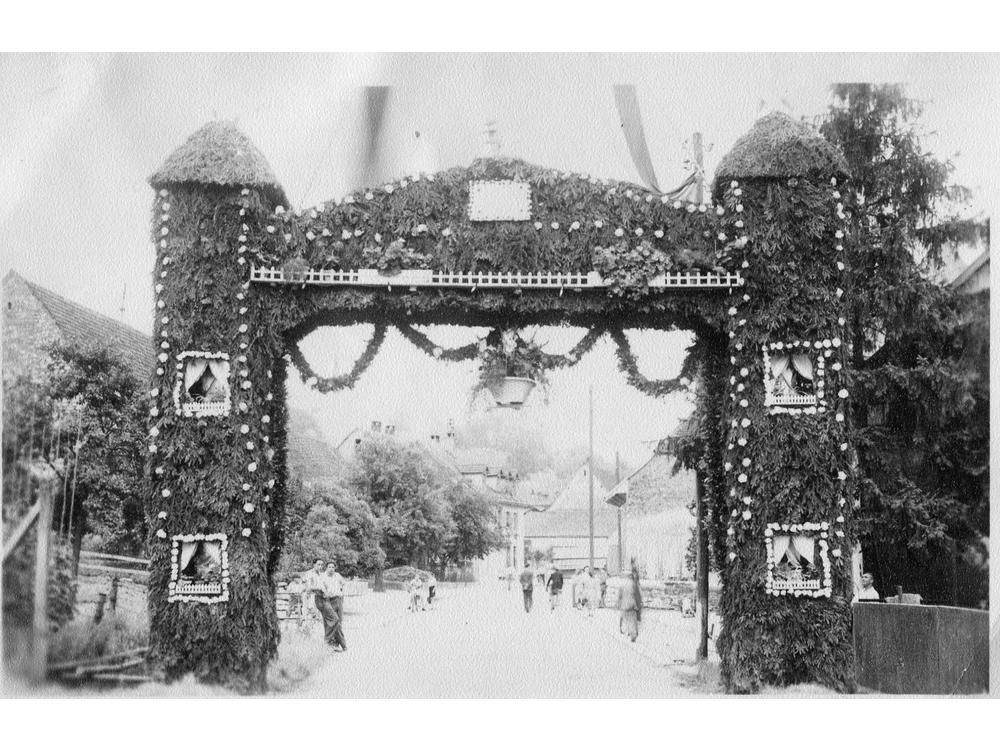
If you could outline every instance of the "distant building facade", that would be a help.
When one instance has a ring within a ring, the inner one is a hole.
[[[575,471],[564,489],[546,509],[528,513],[524,520],[524,541],[525,557],[530,558],[534,551],[551,552],[553,565],[563,571],[574,571],[590,564],[590,518],[589,509],[590,497],[588,468],[584,466]],[[602,502],[609,490],[595,476],[594,485],[594,568],[603,568],[617,554],[613,543],[617,533],[617,513]]]
[[[635,558],[643,577],[663,580],[671,578],[690,578],[694,575],[687,565],[688,548],[695,528],[695,517],[690,509],[695,497],[695,472],[685,469],[674,473],[675,456],[671,452],[669,440],[661,440],[646,463],[614,488],[604,499],[607,503],[621,508],[623,520],[623,561],[626,567]]]

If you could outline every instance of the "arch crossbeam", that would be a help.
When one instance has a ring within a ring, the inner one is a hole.
[[[305,286],[334,286],[385,287],[403,289],[429,288],[488,289],[524,289],[563,290],[606,289],[615,283],[594,271],[585,274],[561,273],[451,273],[419,269],[407,269],[391,275],[380,273],[377,269],[339,270],[310,270],[298,273],[285,271],[281,268],[253,266],[251,270],[250,280],[255,283],[286,284]],[[648,280],[647,284],[650,289],[664,290],[679,289],[727,289],[741,286],[744,280],[738,271],[721,273],[702,271],[686,271],[660,274]]]

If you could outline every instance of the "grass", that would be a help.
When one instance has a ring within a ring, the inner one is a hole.
[[[283,632],[276,659],[269,665],[267,678],[269,691],[275,693],[288,693],[293,691],[315,671],[323,666],[330,657],[331,651],[320,634],[305,632],[292,627]]]

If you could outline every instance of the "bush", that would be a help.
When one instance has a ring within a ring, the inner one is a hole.
[[[55,634],[51,643],[50,662],[60,662],[94,658],[123,652],[147,646],[149,638],[149,627],[145,618],[128,617],[118,613],[111,613],[98,624],[91,621],[72,622]]]
[[[33,592],[35,545],[36,534],[29,531],[29,536],[3,564],[3,616],[6,626],[27,627],[31,625],[34,597]],[[50,532],[52,538],[50,545],[52,556],[48,579],[48,617],[50,625],[57,628],[72,620],[76,593],[76,583],[71,574],[72,564],[72,555],[70,547],[56,544],[56,532]]]

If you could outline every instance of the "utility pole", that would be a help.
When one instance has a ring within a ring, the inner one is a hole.
[[[618,552],[618,575],[622,574],[624,571],[623,563],[624,557],[622,518],[622,506],[618,505],[617,510]],[[620,453],[616,450],[615,459],[615,481],[616,487],[621,481],[621,475]]]
[[[592,572],[594,569],[594,497],[593,454],[593,388],[591,384],[589,391],[589,449],[588,468],[589,490],[589,564]]]
[[[696,485],[696,550],[697,608],[700,624],[699,643],[696,654],[696,661],[700,663],[708,658],[708,601],[709,597],[708,574],[709,567],[708,562],[709,552],[707,531],[705,527],[705,515],[703,477],[701,471],[696,469],[695,475]]]

